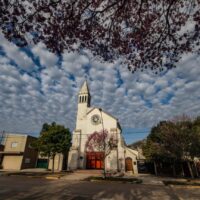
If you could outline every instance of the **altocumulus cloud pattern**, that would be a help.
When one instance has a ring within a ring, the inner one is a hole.
[[[0,34],[1,45],[0,43],[0,131],[4,130],[14,132],[29,133],[37,136],[43,123],[55,121],[64,125],[72,130],[74,129],[77,104],[77,94],[82,83],[87,78],[89,84],[92,97],[92,106],[101,107],[118,118],[122,126],[125,138],[128,142],[144,137],[144,133],[148,131],[151,127],[161,120],[169,119],[175,116],[185,113],[191,116],[195,116],[200,115],[200,56],[192,55],[185,55],[179,64],[177,68],[170,71],[166,71],[161,74],[156,75],[151,72],[147,72],[131,74],[126,67],[120,66],[119,62],[111,63],[102,63],[92,57],[89,51],[85,50],[81,54],[65,52],[61,56],[57,56],[47,50],[43,44],[38,44],[25,49],[21,49],[10,43]]]

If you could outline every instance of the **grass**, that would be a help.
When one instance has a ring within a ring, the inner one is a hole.
[[[178,181],[163,181],[163,182],[166,186],[171,185],[178,185],[193,186],[200,186],[200,183],[192,182]]]
[[[135,178],[131,178],[115,177],[105,177],[107,178],[99,177],[90,177],[85,180],[92,181],[96,181],[94,180],[99,181],[111,181],[122,182],[126,183],[126,182],[130,183],[141,184],[142,182],[142,180],[140,179]]]

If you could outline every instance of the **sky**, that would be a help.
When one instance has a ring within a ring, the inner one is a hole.
[[[200,115],[200,56],[188,54],[183,56],[182,60],[178,63],[177,68],[167,71],[157,75],[150,71],[138,72],[133,74],[129,72],[126,66],[120,65],[120,62],[109,63],[101,62],[91,55],[90,51],[86,50],[79,54],[76,52],[65,52],[59,57],[47,50],[44,44],[41,43],[21,49],[9,42],[0,34],[0,132],[4,131],[18,133],[25,133],[38,136],[43,123],[49,123],[54,122],[68,126],[72,132],[75,126],[75,121],[77,109],[77,95],[79,90],[85,79],[87,79],[89,86],[92,99],[91,103],[93,107],[100,107],[117,118],[121,124],[124,138],[128,144],[146,137],[149,133],[152,126],[156,125],[159,121],[171,119],[179,115],[186,114],[192,117]]]

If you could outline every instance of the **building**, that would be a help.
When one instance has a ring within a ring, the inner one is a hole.
[[[72,142],[72,146],[69,153],[68,162],[68,170],[83,169],[102,169],[104,166],[103,160],[104,152],[89,152],[86,145],[89,136],[96,131],[98,132],[103,130],[107,131],[109,135],[114,135],[116,139],[117,143],[117,147],[112,150],[105,160],[105,167],[107,171],[133,171],[133,173],[138,173],[137,168],[137,160],[138,152],[127,147],[122,136],[122,131],[119,123],[117,119],[113,116],[99,108],[89,106],[91,98],[87,82],[85,81],[80,90],[78,97],[78,106],[75,131],[74,129],[73,133]]]
[[[30,168],[35,168],[36,166],[38,152],[31,147],[31,143],[37,138],[28,135],[22,134],[4,133],[4,134],[0,151],[1,162],[0,165],[2,169],[11,170],[18,170]]]
[[[38,158],[36,168],[42,168],[52,170],[53,166],[53,162],[52,158],[49,158],[49,159],[45,156],[41,156],[39,153]],[[54,170],[57,171],[61,171],[65,169],[64,167],[64,163],[65,161],[64,157],[62,153],[57,153],[54,159]]]

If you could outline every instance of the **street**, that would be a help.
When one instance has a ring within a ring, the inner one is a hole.
[[[132,184],[128,183],[110,182],[99,182],[77,181],[68,181],[60,179],[56,180],[48,180],[40,178],[31,178],[23,176],[10,176],[6,177],[2,176],[0,178],[0,199],[5,200],[25,199],[29,200],[36,199],[44,199],[53,200],[57,199],[62,200],[62,199],[69,200],[94,200],[98,199],[111,200],[155,200],[182,199],[192,200],[199,199],[200,191],[196,188],[184,190],[180,187],[175,189],[167,186],[159,185]]]

